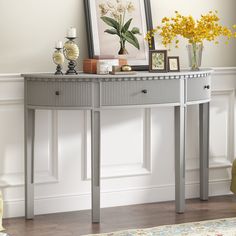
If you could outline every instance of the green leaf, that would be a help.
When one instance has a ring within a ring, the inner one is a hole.
[[[115,34],[119,35],[118,34],[116,29],[106,29],[104,32],[114,35],[117,35]]]
[[[140,50],[140,46],[137,38],[131,31],[128,31],[123,35],[126,40],[135,47]]]
[[[134,34],[138,34],[141,35],[139,28],[135,27],[132,27],[134,28],[130,31]]]
[[[116,29],[117,30],[119,30],[119,26],[120,26],[118,22],[115,20],[109,17],[104,16],[100,18],[108,25]]]
[[[128,20],[123,27],[121,31],[123,32],[121,33],[125,33],[129,28],[132,21],[132,18]]]

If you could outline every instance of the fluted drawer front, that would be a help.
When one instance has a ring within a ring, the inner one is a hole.
[[[58,88],[59,94],[57,97],[57,105],[62,106],[76,106],[87,107],[92,106],[92,86],[90,82],[62,82],[58,83]]]
[[[50,106],[72,106],[70,107],[76,106],[87,107],[92,106],[92,86],[90,82],[80,82],[72,81],[74,82],[67,81],[65,82],[61,81],[57,82],[53,81],[38,81],[28,81],[27,84],[28,89],[27,98],[29,105]]]
[[[163,103],[180,103],[180,80],[174,79],[172,80],[153,80],[147,81],[126,81],[106,82],[102,82],[101,89],[101,106],[132,105],[158,104]]]
[[[56,101],[55,92],[56,91],[55,82],[48,82],[32,81],[28,81],[27,84],[27,101],[29,105],[35,105],[50,106],[54,106],[56,105]]]
[[[210,99],[211,95],[211,82],[210,77],[207,77],[203,78],[196,78],[188,79],[187,82],[187,100],[188,102],[201,100],[205,100]]]

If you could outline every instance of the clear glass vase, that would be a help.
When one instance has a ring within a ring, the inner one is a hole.
[[[199,69],[201,65],[202,58],[203,44],[201,43],[194,43],[187,45],[187,46],[189,61],[189,65],[192,71],[193,70],[199,70]]]

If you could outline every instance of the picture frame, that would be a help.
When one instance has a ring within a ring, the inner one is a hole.
[[[149,54],[149,72],[166,72],[168,71],[167,64],[167,50],[151,50]]]
[[[179,57],[177,56],[169,56],[168,59],[168,71],[171,72],[179,72],[180,70],[180,66]]]
[[[84,0],[85,13],[86,17],[86,23],[88,42],[88,48],[89,58],[94,58],[95,55],[113,55],[120,58],[126,58],[128,63],[132,68],[132,70],[148,70],[149,60],[149,52],[150,48],[148,42],[144,39],[146,34],[149,30],[153,29],[151,9],[150,0],[121,0],[127,7],[131,3],[129,11],[126,12],[123,26],[126,31],[127,26],[129,27],[125,33],[125,50],[129,53],[126,55],[118,54],[122,52],[121,41],[119,37],[124,37],[117,34],[116,30],[118,20],[114,19],[115,12],[105,8],[108,3],[113,5],[118,4],[116,0]],[[155,49],[154,39],[151,40],[151,48]],[[108,19],[103,17],[113,18],[113,20]],[[105,15],[101,15],[102,12]]]

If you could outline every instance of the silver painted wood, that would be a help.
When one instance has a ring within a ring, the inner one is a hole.
[[[91,169],[92,177],[91,175],[92,183],[91,187],[92,195],[92,222],[95,223],[99,223],[100,221],[100,191],[101,185],[100,185],[101,153],[101,126],[100,109],[99,111],[100,103],[100,83],[98,82],[94,82],[92,87],[93,103],[93,108],[91,111]]]
[[[130,105],[151,104],[175,103],[180,101],[180,93],[179,88],[180,80],[160,80],[156,81],[154,80],[150,81],[127,81],[107,82],[102,82],[101,85],[102,92],[101,99],[101,106],[115,106]]]
[[[187,101],[196,101],[210,99],[211,93],[211,88],[210,90],[211,82],[210,76],[206,78],[202,78],[192,79],[187,80],[187,90],[188,92],[187,97]]]
[[[51,73],[45,73],[23,74],[22,76],[26,79],[36,81],[34,80],[41,81],[80,81],[84,82],[87,81],[96,81],[94,82],[101,81],[125,81],[132,80],[130,81],[151,80],[159,80],[166,79],[164,80],[175,79],[179,79],[184,78],[188,79],[201,78],[201,77],[205,78],[209,76],[214,71],[211,69],[205,68],[207,69],[202,69],[198,71],[184,70],[183,70],[179,72],[159,73],[150,73],[147,71],[137,72],[137,74],[135,75],[107,75],[87,74],[81,73],[77,75],[55,75]]]
[[[62,81],[46,81],[48,82],[42,81],[28,81],[28,95],[29,105],[33,105],[38,106],[36,105],[47,106],[60,106],[90,107],[92,106],[92,95],[91,97],[92,83],[90,82],[79,82],[73,81],[75,82],[66,81],[68,82]]]
[[[92,159],[91,165],[92,164],[91,168],[92,170],[92,222],[95,223],[99,223],[100,221],[100,155],[101,151],[100,144],[101,137],[100,132],[100,111],[92,110],[91,113],[91,135],[92,147],[91,151]]]
[[[175,109],[175,190],[176,212],[179,213],[183,213],[185,209],[185,154],[186,132],[186,107],[184,106],[176,106]]]
[[[208,174],[209,116],[210,86],[210,79],[211,69],[204,69],[196,72],[190,71],[183,71],[175,73],[158,73],[138,72],[137,75],[120,75],[116,76],[110,75],[94,75],[86,74],[57,76],[45,73],[41,74],[29,74],[23,75],[25,78],[25,175],[26,219],[32,219],[34,215],[34,199],[33,162],[35,109],[86,109],[91,110],[92,146],[92,161],[91,165],[92,171],[92,223],[100,223],[100,189],[101,135],[101,124],[100,112],[104,109],[131,108],[145,108],[153,106],[175,106],[175,150],[176,212],[183,213],[185,206],[185,150],[186,128],[186,106],[191,103],[198,104],[203,103],[200,107],[200,130],[201,182],[201,199],[206,200],[208,196]]]
[[[25,112],[25,213],[26,219],[33,219],[34,215],[34,140],[35,120],[35,110],[31,109],[26,109]]]
[[[209,103],[204,103],[199,105],[199,130],[200,156],[200,199],[203,200],[208,200],[208,188],[209,176],[209,109],[210,103],[208,102]]]

